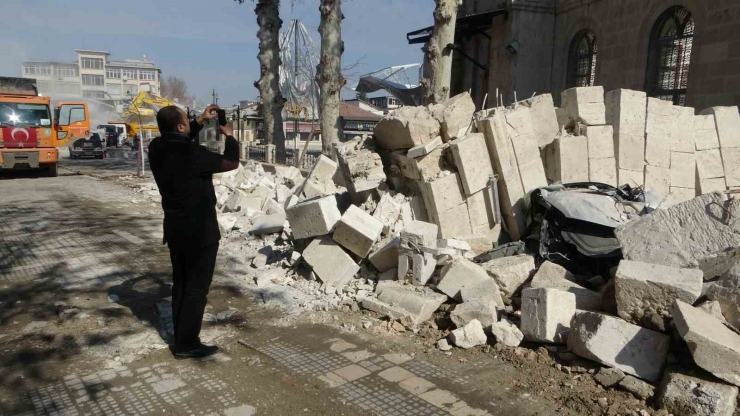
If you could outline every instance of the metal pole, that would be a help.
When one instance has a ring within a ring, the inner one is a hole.
[[[298,79],[298,20],[294,19],[293,23],[294,39],[294,79],[296,83]],[[299,133],[297,116],[296,114],[294,122],[294,148],[293,157],[296,158],[298,157],[297,152],[297,142],[299,137],[300,137]]]
[[[139,119],[139,141],[138,158],[137,156],[138,162],[138,176],[143,178],[145,173],[144,161],[143,154],[143,127],[142,120],[139,108],[137,107],[137,111]]]

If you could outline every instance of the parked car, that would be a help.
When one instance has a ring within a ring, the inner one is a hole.
[[[93,133],[90,138],[76,140],[70,147],[70,155],[72,159],[77,159],[83,157],[92,157],[100,159],[104,159],[105,151],[102,139],[98,133]]]
[[[96,127],[101,136],[101,138],[105,138],[105,143],[107,147],[120,147],[124,143],[127,138],[126,130],[126,126],[123,124],[103,124]]]

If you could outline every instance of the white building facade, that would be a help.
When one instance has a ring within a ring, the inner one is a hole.
[[[108,51],[75,50],[78,61],[71,63],[44,61],[23,61],[22,74],[23,78],[33,78],[37,80],[37,85],[40,93],[55,98],[85,98],[103,101],[112,101],[127,100],[141,91],[147,91],[160,95],[160,86],[161,70],[145,57],[138,60],[110,61]]]

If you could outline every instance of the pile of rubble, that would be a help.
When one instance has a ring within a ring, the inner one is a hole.
[[[214,178],[222,232],[246,234],[252,248],[250,276],[258,286],[281,283],[324,298],[320,307],[364,308],[409,328],[418,328],[434,317],[448,318],[452,325],[437,343],[438,349],[470,348],[494,341],[512,348],[524,343],[545,344],[563,360],[586,359],[603,366],[594,377],[605,387],[624,389],[675,414],[733,414],[740,384],[740,334],[740,231],[734,218],[740,214],[739,203],[724,193],[740,173],[734,152],[740,148],[740,114],[736,108],[713,108],[700,115],[630,90],[605,91],[597,87],[566,90],[557,109],[550,94],[477,113],[468,93],[430,107],[402,107],[379,122],[372,137],[359,137],[336,146],[333,158],[322,156],[306,177],[297,168],[277,166],[273,173],[252,162]],[[589,267],[577,267],[582,258],[589,258]],[[585,182],[581,187],[567,188],[569,182]]]

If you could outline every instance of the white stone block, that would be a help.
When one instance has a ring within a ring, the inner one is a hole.
[[[672,152],[692,153],[696,150],[694,129],[695,119],[695,108],[679,106],[674,106],[674,110],[676,114],[676,119],[672,133],[671,148]]]
[[[687,343],[697,365],[715,376],[736,386],[740,385],[740,336],[726,327],[721,321],[706,312],[681,301],[677,300],[674,305],[672,313],[675,325],[680,335]]]
[[[673,129],[673,125],[676,115],[671,102],[651,97],[647,99],[647,109],[645,133],[652,135],[663,137],[670,137]]]
[[[237,215],[232,213],[226,213],[222,214],[217,214],[217,221],[219,225],[221,232],[227,232],[232,230],[236,224],[237,220]]]
[[[516,109],[507,111],[505,114],[508,134],[513,146],[518,165],[523,165],[536,159],[540,159],[539,147],[532,124],[530,111],[528,107],[520,106]]]
[[[597,159],[593,159],[589,160],[589,180],[593,182],[599,182],[617,187],[618,183],[617,178],[616,159],[612,157],[613,158]]]
[[[427,182],[431,181],[437,178],[443,170],[450,170],[450,169],[444,156],[443,147],[438,147],[429,153],[423,156],[408,159],[409,168],[405,175],[411,179],[420,180]]]
[[[598,86],[596,87],[582,87],[574,88],[563,91],[561,96],[562,102],[562,108],[568,113],[570,120],[587,125],[606,125],[606,112],[603,87]]]
[[[560,130],[560,126],[554,105],[552,94],[542,94],[519,103],[524,106],[529,107],[530,111],[533,128],[539,148],[543,148],[551,143],[558,134]]]
[[[253,235],[272,234],[280,233],[283,231],[286,220],[286,214],[284,212],[268,215],[264,215],[257,218],[248,232]]]
[[[321,182],[331,181],[338,167],[338,163],[325,155],[321,155],[312,169],[309,175],[309,178],[312,178]]]
[[[441,278],[437,286],[437,290],[458,301],[462,301],[461,290],[466,286],[470,286],[493,279],[487,275],[486,271],[478,265],[462,257],[455,257],[448,263],[443,268],[440,274]],[[496,304],[502,305],[502,301]]]
[[[694,189],[696,181],[696,158],[694,153],[671,152],[671,187],[677,187],[689,189]]]
[[[575,297],[573,294],[554,289],[539,288],[541,289],[526,289],[522,291],[521,330],[525,338],[530,341],[556,343],[565,343],[563,336],[567,334],[571,324],[571,320],[576,311]]]
[[[402,248],[399,252],[398,263],[398,279],[402,281],[406,281],[416,286],[424,286],[429,280],[434,272],[437,263],[433,254],[429,253],[418,253],[412,250],[406,250]]]
[[[698,115],[694,117],[694,135],[696,150],[702,151],[700,150],[718,149],[720,146],[719,139],[715,123],[715,119],[713,115]]]
[[[487,156],[487,149],[484,135],[481,133],[471,133],[464,137],[453,141],[450,146],[461,180],[466,195],[471,195],[485,188],[489,182],[490,178],[493,174],[493,170],[491,165],[490,160]]]
[[[460,205],[465,203],[465,195],[457,173],[452,173],[430,182],[421,183],[420,186],[425,205],[431,218],[434,219],[438,218],[440,213],[447,211]]]
[[[382,273],[388,271],[388,270],[397,268],[399,259],[400,237],[391,237],[383,240],[377,244],[375,250],[369,255],[369,260],[378,271]]]
[[[623,169],[619,169],[618,174],[618,182],[619,186],[625,185],[627,184],[633,187],[642,186],[644,185],[644,174],[642,170],[638,171],[634,171]]]
[[[311,267],[321,281],[329,287],[340,289],[359,271],[359,267],[347,253],[328,236],[320,236],[312,241],[302,253],[303,258],[307,264]]]
[[[676,415],[713,416],[732,416],[735,411],[738,394],[738,387],[698,378],[672,371],[666,371],[661,382],[660,392],[657,401],[661,409],[665,409],[669,413]]]
[[[543,288],[554,289],[572,293],[575,297],[576,306],[578,309],[598,311],[601,310],[602,299],[600,294],[585,288],[574,282],[575,276],[567,270],[561,266],[551,262],[545,261],[534,276],[530,284],[531,288]]]
[[[614,131],[613,126],[607,125],[603,126],[584,126],[582,132],[587,138],[587,144],[589,156],[589,159],[594,159],[615,158],[614,145]]]
[[[660,208],[667,209],[675,205],[685,202],[689,201],[696,197],[696,190],[692,188],[687,188],[673,187],[670,188],[670,192],[664,201],[660,204]]]
[[[374,130],[374,136],[378,144],[381,148],[390,150],[407,149],[429,142],[440,135],[440,125],[427,108],[422,106],[417,107],[411,106],[405,106],[391,112],[380,121],[376,126]]]
[[[670,338],[666,335],[631,324],[615,317],[593,312],[578,312],[574,317],[570,327],[567,344],[569,350],[580,356],[620,370],[624,372],[655,383],[659,378],[666,358],[670,342]]]
[[[721,178],[725,176],[721,154],[719,149],[697,151],[695,155],[697,171],[699,179],[704,179]]]
[[[668,168],[647,165],[645,168],[645,190],[652,191],[658,193],[666,197],[670,192],[670,169]]]
[[[507,319],[503,319],[491,326],[491,331],[497,342],[513,348],[519,346],[524,338],[524,335],[516,325]]]
[[[617,158],[617,165],[619,169],[637,171],[642,171],[645,163],[645,135],[619,134],[615,134],[615,142]]]
[[[373,245],[379,239],[384,224],[356,206],[352,204],[342,216],[335,228],[333,236],[334,241],[340,244],[348,250],[364,259],[369,253]]]
[[[466,204],[461,204],[456,207],[440,213],[436,219],[439,226],[439,238],[457,238],[467,236],[473,233],[469,217],[468,208]]]
[[[722,148],[721,152],[724,166],[725,168],[725,175],[727,187],[732,188],[740,187],[740,148]]]
[[[427,155],[437,148],[441,146],[443,142],[441,137],[437,137],[427,143],[416,146],[408,150],[407,157],[412,159],[415,158]]]
[[[487,337],[484,332],[482,324],[478,320],[473,320],[462,328],[453,330],[450,334],[450,341],[456,346],[464,349],[468,349],[480,345],[485,345],[487,341]]]
[[[520,174],[525,192],[530,192],[530,191],[538,188],[547,186],[548,184],[544,166],[541,159],[539,157],[523,165],[519,165]]]
[[[495,280],[489,278],[485,280],[481,280],[469,285],[464,286],[460,291],[460,297],[463,302],[492,302],[496,304],[498,309],[503,310],[505,307],[504,302],[501,297],[500,290]]]
[[[470,301],[456,306],[454,310],[450,314],[450,318],[458,329],[459,328],[463,327],[473,320],[478,320],[484,328],[489,328],[498,321],[498,314],[497,309],[499,305],[492,301]]]
[[[471,228],[475,228],[484,225],[493,225],[494,223],[493,204],[491,200],[491,187],[487,187],[482,190],[470,196],[465,197],[468,210],[468,215],[470,219]]]
[[[558,183],[584,182],[589,180],[589,171],[588,148],[586,136],[564,136],[556,138],[546,149],[547,171],[547,177],[551,182]]]
[[[333,231],[341,216],[336,200],[333,196],[326,197],[305,201],[287,209],[286,213],[294,238],[299,239],[329,234]]]
[[[670,152],[671,144],[671,135],[662,135],[651,133],[647,133],[645,141],[645,164],[665,168],[670,168],[671,150]]]
[[[740,148],[740,114],[736,105],[732,107],[713,107],[702,111],[701,114],[710,114],[714,115],[716,127],[718,134],[720,143],[722,148]]]
[[[384,287],[382,291],[378,296],[378,300],[386,303],[394,307],[399,307],[409,312],[413,319],[413,323],[417,325],[432,318],[433,313],[447,300],[447,296],[434,292],[428,288],[422,288],[412,287],[398,283],[391,283]]]
[[[410,221],[401,232],[400,239],[403,246],[408,248],[409,243],[416,245],[428,247],[434,247],[436,244],[438,232],[438,227],[436,224],[419,221]]]
[[[615,137],[615,145],[619,145],[617,139],[619,135],[623,135],[644,136],[646,126],[647,104],[647,97],[645,92],[625,89],[617,89],[606,93],[605,97],[606,113],[606,124],[613,126]],[[615,148],[615,153],[619,150]]]
[[[460,132],[466,130],[471,124],[476,107],[469,93],[465,92],[450,98],[439,105],[432,106],[431,110],[436,119],[440,122],[442,139],[446,142],[460,138]]]
[[[709,179],[698,179],[698,194],[705,194],[718,191],[723,192],[727,189],[725,178],[713,178]]]
[[[530,278],[535,270],[534,256],[524,254],[520,255],[507,257],[491,260],[481,265],[496,282],[499,288],[505,302],[510,302],[511,296],[515,294]]]

